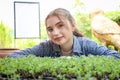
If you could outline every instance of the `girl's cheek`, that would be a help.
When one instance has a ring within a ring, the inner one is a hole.
[[[48,37],[51,38],[54,36],[50,33],[48,33]]]

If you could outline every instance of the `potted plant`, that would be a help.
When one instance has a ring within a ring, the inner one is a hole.
[[[3,22],[1,22],[0,25],[0,48],[6,48],[7,47],[8,48],[12,46],[14,40],[13,39],[13,32],[11,28],[6,26],[5,26]]]
[[[3,22],[1,22],[0,25],[0,58],[1,58],[8,55],[12,52],[18,50],[17,48],[11,48],[13,43],[13,39],[12,30],[10,27],[5,26]]]
[[[6,58],[0,59],[0,79],[4,79],[3,78],[7,80],[10,79],[28,80],[32,79],[34,80],[38,79],[43,80],[67,80],[90,80],[119,80],[120,78],[120,60],[116,60],[112,57],[98,56],[91,56],[85,57],[87,56],[75,57],[77,56],[69,57],[61,57],[57,58],[45,57],[36,57],[32,55],[29,55],[31,56],[20,58]]]

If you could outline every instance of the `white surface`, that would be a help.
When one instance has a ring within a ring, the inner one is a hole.
[[[17,2],[16,4],[15,2],[15,11],[16,17],[15,15],[16,18],[16,22],[15,20],[16,23],[16,27],[15,25],[16,28],[16,32],[15,30],[16,34],[15,38],[39,38],[40,37],[39,34],[40,34],[39,29],[40,25],[39,27],[39,3],[21,3]]]

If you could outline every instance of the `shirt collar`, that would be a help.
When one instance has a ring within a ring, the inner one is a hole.
[[[59,45],[53,43],[53,50],[56,52],[60,52],[60,48]]]
[[[74,38],[73,43],[73,54],[74,52],[77,53],[75,52],[80,53],[82,52],[81,49],[80,43],[77,36],[72,37]],[[53,43],[53,50],[56,52],[60,52],[60,48],[59,45]]]

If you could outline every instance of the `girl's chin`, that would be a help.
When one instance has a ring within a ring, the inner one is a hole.
[[[56,41],[55,43],[58,45],[62,45],[66,42],[62,41]]]

